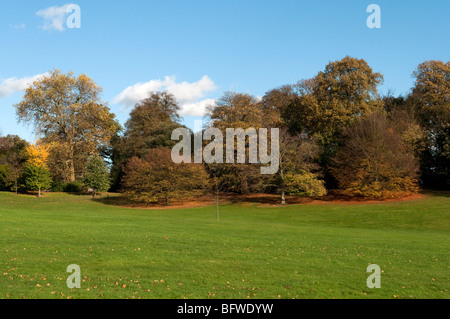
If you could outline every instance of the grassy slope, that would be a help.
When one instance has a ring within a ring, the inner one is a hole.
[[[329,204],[263,208],[252,205],[225,205],[221,207],[221,222],[215,221],[215,207],[209,207],[175,210],[155,210],[123,208],[92,201],[90,197],[59,194],[45,194],[45,198],[0,193],[0,298],[249,298],[449,298],[450,274],[449,262],[450,234],[450,198],[448,193],[429,195],[423,199],[411,201],[371,204]],[[74,263],[80,265],[83,280],[81,289],[69,289],[66,285],[66,266]],[[366,268],[369,263],[376,263],[382,268],[381,289],[369,289],[366,285]]]

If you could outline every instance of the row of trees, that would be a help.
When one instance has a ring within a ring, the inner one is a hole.
[[[39,138],[39,147],[47,151],[48,155],[42,165],[31,164],[33,156],[26,152],[27,143],[18,137],[10,136],[2,138],[0,148],[0,187],[19,188],[19,176],[23,175],[28,164],[47,170],[55,185],[82,182],[93,189],[125,192],[132,201],[169,203],[170,198],[193,196],[209,191],[217,198],[219,192],[249,193],[254,192],[279,193],[283,203],[286,195],[323,196],[330,189],[339,188],[344,194],[377,198],[398,196],[417,191],[420,182],[429,187],[449,187],[450,180],[450,62],[428,61],[420,64],[414,74],[416,81],[408,96],[379,95],[378,87],[383,81],[383,76],[373,71],[365,60],[348,57],[330,63],[313,78],[268,91],[261,100],[245,93],[227,92],[207,111],[208,125],[224,132],[226,128],[280,128],[280,164],[278,172],[272,175],[260,175],[260,164],[241,163],[227,164],[174,164],[169,151],[176,142],[170,139],[173,129],[181,127],[178,102],[169,92],[150,92],[148,97],[136,104],[123,130],[107,106],[100,98],[101,88],[85,75],[63,74],[57,70],[35,82],[28,88],[22,101],[15,106],[19,120],[33,125]],[[30,185],[23,188],[37,188]]]
[[[209,124],[223,131],[227,128],[274,127],[280,128],[280,170],[272,176],[260,175],[259,165],[244,163],[203,165],[212,184],[224,191],[241,193],[258,192],[280,193],[282,203],[286,193],[307,196],[320,196],[325,194],[327,189],[339,189],[346,195],[376,198],[397,197],[416,192],[421,184],[430,187],[449,187],[449,144],[450,106],[449,99],[450,75],[449,62],[429,61],[422,63],[414,73],[416,82],[410,94],[405,97],[395,97],[390,93],[385,96],[379,94],[378,87],[383,81],[383,75],[374,72],[364,60],[347,57],[341,60],[330,63],[312,79],[303,80],[294,85],[288,85],[267,92],[260,101],[249,94],[227,92],[208,110]],[[129,166],[124,162],[113,161],[117,171],[121,171],[118,188],[131,194],[138,193],[142,188],[135,184],[135,172],[142,171],[141,167]],[[145,119],[132,115],[125,127],[125,136],[131,133],[136,122],[146,123]],[[177,125],[176,117],[167,116],[164,127]],[[143,103],[136,108],[162,109],[152,102],[150,106]],[[153,152],[153,147],[139,148],[141,152]],[[166,139],[166,144],[159,147],[170,147],[172,142]],[[136,153],[132,156],[140,157],[145,161],[145,157]],[[134,137],[141,140],[146,135],[139,135]],[[114,149],[121,154],[120,146]],[[148,181],[155,175],[149,174]],[[160,133],[156,125],[152,127]],[[181,188],[184,183],[178,182]],[[170,162],[168,154],[166,162]]]
[[[48,166],[50,151],[48,146],[39,141],[35,144],[27,142],[14,135],[9,135],[5,137],[0,137],[0,190],[11,190],[15,192],[38,191],[38,197],[41,197],[41,191],[50,189],[57,190],[76,191],[74,192],[82,191],[85,186],[90,188],[95,198],[96,191],[107,191],[110,186],[110,172],[103,159],[100,155],[90,156],[87,162],[85,173],[82,183],[75,183],[67,182],[62,188],[61,181],[55,183],[52,177],[52,173]]]

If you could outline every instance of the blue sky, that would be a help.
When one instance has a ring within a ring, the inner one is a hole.
[[[337,0],[307,1],[224,0],[120,1],[83,0],[67,1],[30,1],[17,0],[0,2],[0,131],[3,135],[17,134],[28,140],[33,140],[31,129],[17,122],[13,105],[22,99],[24,86],[34,77],[55,68],[66,72],[71,70],[76,74],[85,73],[103,87],[103,97],[122,124],[126,121],[134,101],[151,89],[166,89],[173,91],[182,104],[185,123],[192,128],[192,121],[200,116],[204,107],[229,90],[261,96],[270,89],[311,77],[324,68],[327,63],[349,55],[365,59],[374,70],[383,74],[385,80],[380,92],[392,89],[397,94],[406,94],[413,84],[412,73],[419,63],[432,59],[448,61],[450,54],[450,0],[421,1]],[[68,29],[64,15],[61,26],[45,17],[70,3],[77,4],[81,10],[81,28]],[[381,7],[381,29],[369,29],[366,24],[367,6],[373,2]]]

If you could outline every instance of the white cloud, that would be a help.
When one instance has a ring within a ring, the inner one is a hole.
[[[171,93],[175,96],[181,107],[180,114],[183,115],[203,115],[206,106],[216,101],[213,99],[200,99],[204,98],[206,93],[216,90],[217,87],[209,77],[205,75],[199,81],[190,83],[185,81],[177,84],[175,77],[167,76],[162,80],[158,79],[143,83],[141,82],[128,87],[120,93],[113,99],[112,103],[117,104],[122,104],[129,108],[134,106],[139,101],[147,97],[150,92],[165,90]]]
[[[66,15],[68,16],[67,9],[71,4],[66,4],[60,7],[54,6],[44,9],[40,10],[35,14],[38,16],[42,16],[44,19],[44,24],[40,27],[44,30],[49,30],[47,31],[53,30],[62,31],[65,29],[64,26]]]
[[[8,78],[4,80],[0,81],[0,97],[5,97],[11,94],[16,92],[23,91],[33,82],[39,78],[43,76],[47,75],[47,73],[42,73],[44,74],[40,74],[33,76],[29,77],[17,78],[16,77]]]
[[[183,115],[194,116],[203,116],[205,113],[207,107],[210,106],[215,105],[217,101],[216,99],[206,99],[196,102],[183,104],[180,111],[180,115],[185,116]]]
[[[15,25],[11,25],[11,28],[18,30],[25,29],[26,27],[27,26],[23,23]]]

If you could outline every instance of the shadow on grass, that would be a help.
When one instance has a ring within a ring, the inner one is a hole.
[[[440,197],[450,197],[450,190],[443,190],[427,189],[423,189],[421,192],[422,194],[427,195],[435,196]]]
[[[351,204],[377,203],[419,199],[427,196],[450,197],[450,191],[446,191],[424,190],[419,193],[404,197],[385,199],[373,199],[361,197],[356,197],[348,196],[337,190],[330,190],[326,196],[318,197],[286,196],[286,205],[281,205],[281,196],[278,194],[264,194],[260,193],[243,195],[239,194],[228,193],[219,195],[220,204],[266,205],[271,206],[285,206],[302,204],[321,203],[347,203]],[[193,198],[179,199],[172,199],[168,206],[163,203],[137,203],[130,200],[123,194],[119,193],[104,193],[91,200],[107,205],[135,208],[153,208],[157,209],[172,208],[184,208],[201,207],[215,204],[214,199],[210,196],[206,195]]]
[[[215,199],[211,196],[205,195],[192,198],[180,199],[172,199],[168,206],[163,203],[137,203],[130,200],[123,194],[116,193],[112,196],[108,195],[103,195],[92,200],[108,205],[138,208],[187,208],[207,206],[215,204]],[[280,195],[274,194],[251,194],[245,195],[228,193],[219,195],[219,200],[220,204],[237,204],[276,205],[281,204],[281,199]],[[295,196],[286,196],[286,202],[289,204],[304,204],[312,202],[315,199]]]
[[[65,195],[63,194],[78,196],[82,196],[91,195],[90,193],[70,192],[61,192],[45,191],[41,191],[41,198],[50,197],[48,196],[57,195]],[[21,191],[23,192],[18,192],[17,194],[14,192],[8,192],[14,195],[23,196],[35,197],[39,197],[39,195],[38,191]]]
[[[98,195],[94,198],[92,198],[92,200],[106,205],[121,206],[128,206],[134,204],[130,200],[121,194],[119,193],[114,193],[113,197],[109,194],[106,195],[102,194]]]
[[[181,199],[171,199],[168,205],[163,201],[156,203],[151,203],[133,202],[123,194],[119,193],[109,193],[107,194],[103,194],[92,199],[92,200],[106,205],[110,205],[123,207],[136,208],[148,208],[161,209],[168,208],[166,209],[175,208],[187,208],[207,206],[213,204],[213,199],[209,196],[202,196],[193,198]]]

